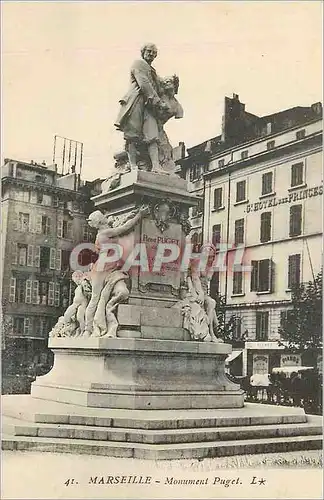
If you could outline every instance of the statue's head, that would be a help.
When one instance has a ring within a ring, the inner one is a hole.
[[[87,221],[90,227],[99,228],[97,227],[101,226],[104,221],[105,218],[101,211],[98,210],[91,213],[88,218]]]
[[[144,60],[150,65],[157,56],[157,49],[156,45],[151,43],[146,43],[141,49],[141,55]]]
[[[162,80],[162,84],[165,92],[169,93],[176,94],[178,93],[179,85],[179,78],[177,75],[175,75],[166,77]]]
[[[79,285],[83,279],[84,277],[84,273],[80,271],[75,271],[72,275],[71,277],[73,281],[76,285]]]

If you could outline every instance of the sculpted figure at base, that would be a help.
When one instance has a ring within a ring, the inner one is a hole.
[[[136,225],[149,211],[148,207],[143,206],[137,211],[133,211],[126,215],[117,217],[105,216],[99,211],[92,212],[89,217],[88,222],[90,226],[98,229],[95,245],[99,254],[97,262],[93,266],[90,273],[92,286],[92,291],[90,300],[85,313],[85,336],[115,336],[117,331],[116,318],[113,317],[113,312],[117,304],[126,301],[129,295],[128,284],[128,275],[121,270],[123,262],[123,258],[126,258],[128,250],[132,248],[132,240],[129,235]],[[101,252],[107,256],[107,250],[105,246],[108,242],[119,243],[124,250],[124,254],[119,262],[106,263],[103,270],[100,266],[102,262],[100,258]]]
[[[191,272],[187,277],[186,282],[182,287],[182,294],[181,301],[174,307],[181,307],[184,318],[184,326],[190,333],[192,340],[210,342],[217,342],[221,343],[224,341],[215,335],[215,330],[217,333],[218,322],[215,307],[217,302],[208,295],[208,281],[207,277],[200,277],[196,272]]]
[[[73,302],[67,309],[62,317],[60,317],[58,321],[49,334],[50,337],[63,337],[82,336],[85,328],[85,312],[91,296],[91,282],[89,276],[81,272],[77,271],[72,274],[72,281],[77,285],[75,290]]]
[[[119,114],[115,124],[116,128],[124,133],[125,145],[131,169],[137,169],[139,157],[148,154],[152,172],[171,173],[174,169],[170,170],[169,159],[172,148],[162,127],[171,117],[182,118],[183,114],[182,108],[174,96],[177,92],[180,81],[173,78],[160,79],[151,64],[157,56],[157,47],[153,44],[145,44],[141,51],[142,58],[134,62],[131,68],[131,83],[129,91],[120,101],[121,106]]]

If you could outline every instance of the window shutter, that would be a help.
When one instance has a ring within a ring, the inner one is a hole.
[[[61,257],[62,252],[61,249],[57,249],[56,252],[56,270],[60,271],[61,270],[62,260],[62,255]]]
[[[258,284],[259,266],[259,262],[257,261],[251,261],[252,272],[251,273],[251,281],[250,290],[253,291],[258,291]]]
[[[17,264],[18,262],[18,246],[16,242],[13,242],[12,245],[12,264]]]
[[[67,222],[67,239],[73,239],[73,223],[71,222]]]
[[[296,254],[294,255],[290,255],[288,259],[288,288],[290,289],[294,286],[300,283],[300,254]]]
[[[14,212],[13,217],[13,228],[15,231],[19,231],[19,216],[18,212]]]
[[[55,269],[56,267],[56,249],[54,248],[50,248],[50,266],[49,264],[50,269]]]
[[[38,245],[34,247],[34,267],[40,268],[40,246]]]
[[[59,307],[60,305],[60,285],[59,283],[55,283],[55,294],[54,303],[55,307]]]
[[[57,221],[57,236],[61,238],[63,237],[63,220],[60,216]]]
[[[37,215],[36,218],[36,233],[41,234],[42,230],[42,217],[41,215]]]
[[[27,258],[27,266],[33,266],[33,245],[28,245]]]
[[[32,294],[32,303],[35,304],[39,304],[39,281],[35,280],[33,281]]]
[[[32,281],[30,280],[26,280],[26,291],[25,302],[29,304],[32,302]]]
[[[289,236],[297,236],[301,234],[302,218],[302,205],[294,205],[290,207],[290,219],[289,224],[290,222],[289,231]]]
[[[16,296],[16,278],[11,278],[10,281],[9,298],[9,302],[15,302]]]
[[[31,325],[30,318],[24,318],[24,335],[30,335]]]
[[[53,306],[54,304],[54,287],[55,283],[53,282],[49,282],[48,291],[48,305]]]
[[[268,288],[269,292],[273,292],[274,288],[275,273],[274,270],[275,270],[274,263],[271,258],[270,260],[269,258],[269,272],[268,281],[269,285]]]
[[[32,191],[30,197],[30,202],[34,204],[38,203],[37,202],[37,193],[36,191]]]

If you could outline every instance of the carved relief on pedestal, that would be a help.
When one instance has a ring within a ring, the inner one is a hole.
[[[174,218],[177,212],[177,208],[170,200],[166,199],[162,199],[162,200],[155,204],[152,211],[156,226],[163,233],[167,229],[168,229],[170,221]]]

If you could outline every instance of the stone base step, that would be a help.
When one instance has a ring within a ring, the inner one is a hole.
[[[101,455],[123,458],[132,458],[156,460],[183,459],[197,459],[247,454],[281,452],[318,449],[322,449],[322,435],[309,436],[277,437],[262,439],[248,439],[237,441],[222,441],[203,443],[154,444],[107,442],[88,440],[81,441],[73,439],[29,437],[20,436],[15,437],[2,435],[2,450],[21,450],[78,454]]]
[[[145,430],[119,427],[82,425],[60,424],[29,423],[21,420],[5,417],[3,419],[3,432],[8,435],[17,436],[72,439],[152,444],[191,443],[253,439],[292,436],[320,435],[322,431],[321,417],[312,416],[307,423],[252,425],[248,426],[214,427],[185,429],[187,428]]]
[[[60,403],[32,398],[28,395],[8,395],[2,397],[2,415],[9,417],[16,418],[30,422],[54,424],[64,424],[106,427],[140,429],[164,429],[184,429],[203,428],[236,427],[258,425],[306,423],[307,418],[302,408],[276,406],[251,403],[246,403],[244,407],[239,409],[185,410],[138,410],[95,408],[88,408],[71,404]]]
[[[147,459],[170,459],[215,457],[233,455],[318,449],[322,448],[322,417],[306,415],[301,408],[286,407],[247,403],[243,408],[223,410],[218,409],[198,410],[127,410],[100,408],[92,408],[35,399],[30,396],[4,396],[2,405],[3,421],[2,448],[12,450],[27,450],[104,455],[116,457]]]

